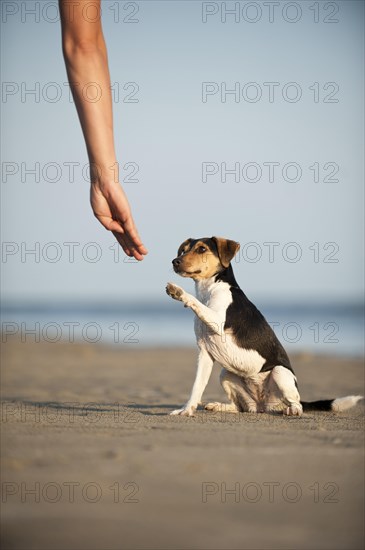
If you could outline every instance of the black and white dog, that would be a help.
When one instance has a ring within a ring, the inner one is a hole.
[[[195,281],[196,297],[192,296],[176,285],[168,283],[166,289],[167,294],[193,310],[196,315],[195,322],[195,330],[199,351],[199,355],[196,377],[189,400],[181,409],[175,410],[170,414],[193,416],[208,382],[210,377],[214,361],[222,364],[221,383],[230,401],[230,404],[208,403],[205,408],[212,411],[239,412],[282,412],[287,415],[301,416],[303,410],[342,411],[348,409],[361,400],[363,396],[353,396],[307,403],[301,402],[296,378],[286,352],[262,314],[248,299],[236,282],[230,262],[240,248],[239,243],[224,238],[212,237],[197,239],[188,239],[182,243],[178,250],[178,256],[172,261],[175,272],[182,276],[191,278]]]

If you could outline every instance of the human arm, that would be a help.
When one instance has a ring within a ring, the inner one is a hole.
[[[147,252],[138,234],[126,195],[119,182],[118,167],[114,143],[112,100],[107,51],[101,24],[100,0],[79,0],[75,2],[59,0],[61,20],[63,52],[68,78],[81,125],[89,158],[91,183],[90,198],[92,208],[96,217],[104,227],[112,232],[128,256],[132,256],[141,261]]]

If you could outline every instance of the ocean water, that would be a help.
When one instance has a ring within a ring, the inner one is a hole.
[[[167,347],[195,347],[195,340],[193,327],[194,313],[174,302],[165,305],[157,304],[65,304],[32,305],[4,304],[1,314],[2,343],[6,342],[13,334],[20,336],[22,342],[54,342],[61,341],[111,345],[128,348]],[[289,354],[303,352],[360,357],[364,356],[364,311],[362,306],[354,304],[349,305],[337,304],[314,305],[300,304],[285,306],[259,304],[258,306]]]

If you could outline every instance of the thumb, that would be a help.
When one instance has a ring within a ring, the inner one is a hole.
[[[106,230],[110,231],[123,234],[124,233],[124,229],[123,228],[119,222],[107,216],[106,216],[95,214],[95,216],[104,227]]]

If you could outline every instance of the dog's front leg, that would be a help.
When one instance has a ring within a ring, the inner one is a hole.
[[[187,403],[180,409],[174,410],[170,415],[194,416],[194,413],[201,400],[202,396],[210,377],[214,361],[210,354],[205,349],[201,348],[199,354],[196,376],[190,397]]]
[[[218,312],[211,309],[203,304],[194,296],[186,292],[180,287],[169,282],[166,287],[166,291],[169,296],[176,300],[183,302],[185,307],[192,309],[199,319],[208,327],[210,331],[223,337],[225,320]]]

